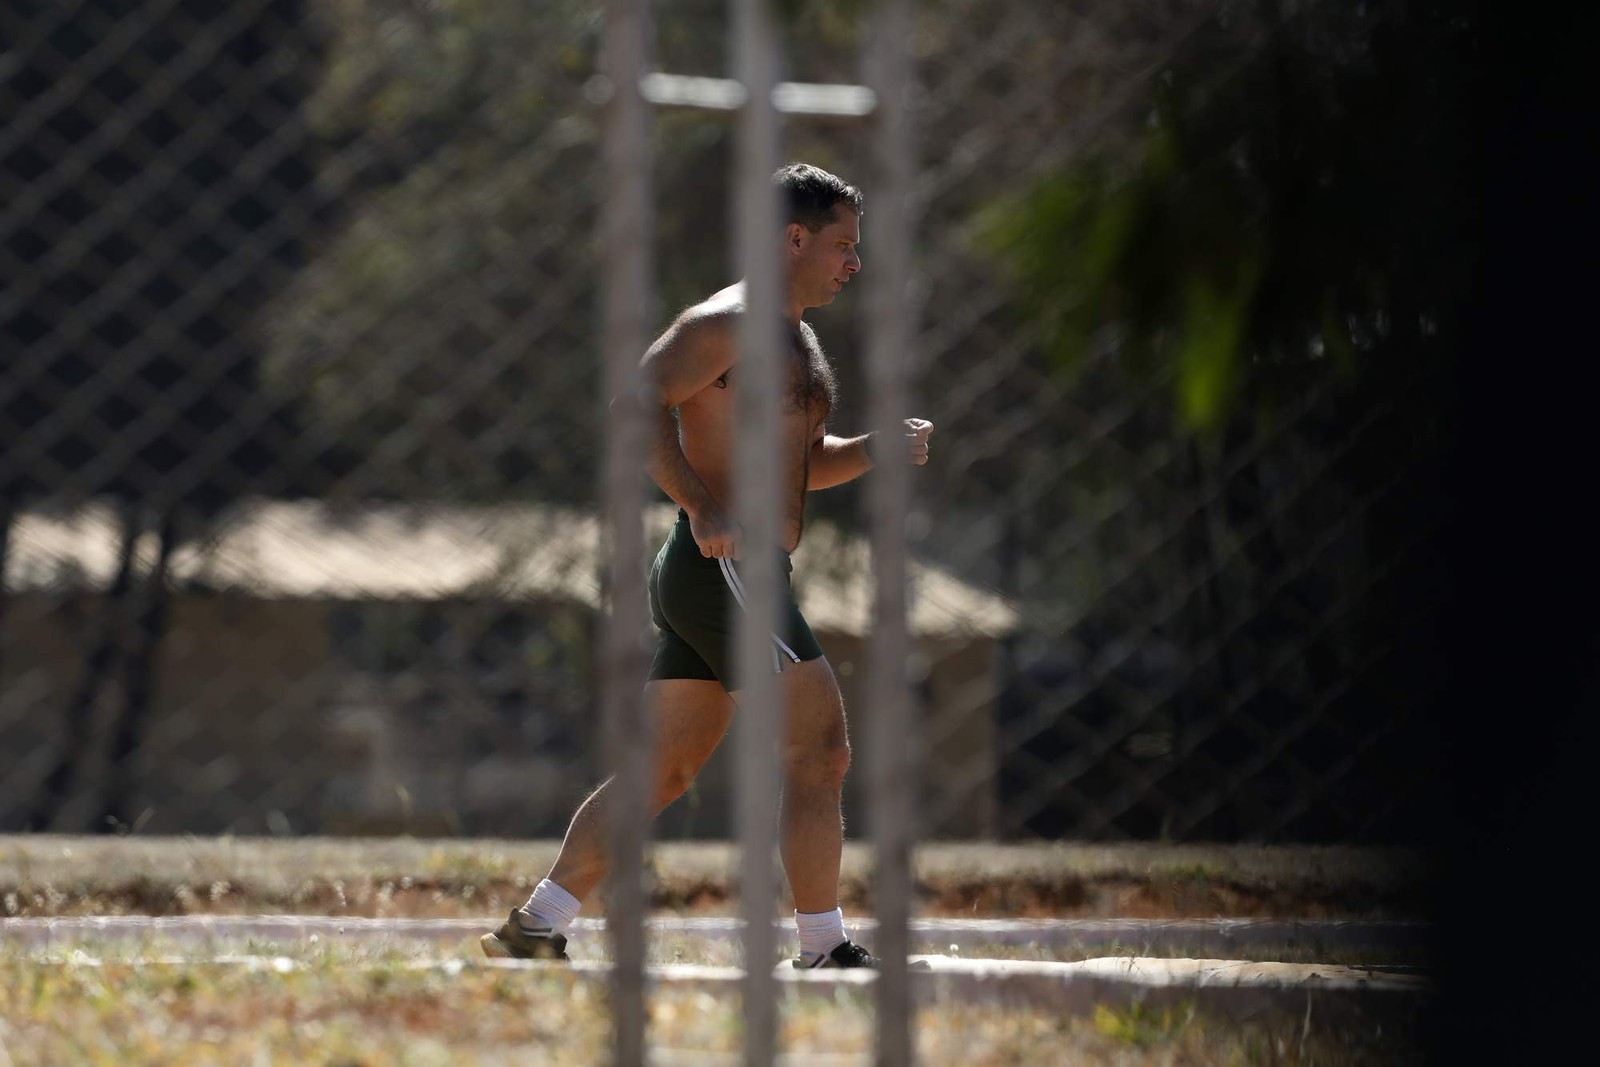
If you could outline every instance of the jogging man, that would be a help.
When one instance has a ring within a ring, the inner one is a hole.
[[[746,301],[740,282],[683,311],[651,347],[640,362],[655,430],[648,472],[681,510],[649,573],[650,604],[659,639],[644,696],[657,721],[653,811],[659,812],[686,790],[730,726],[740,695],[729,689],[742,592],[737,559],[762,547],[743,544],[729,509],[736,457],[737,336]],[[881,445],[868,435],[841,439],[824,431],[836,394],[836,380],[804,313],[830,303],[859,269],[861,192],[825,170],[797,162],[774,174],[788,219],[782,230],[784,304],[791,358],[782,407],[780,476],[784,503],[778,526],[786,559],[801,542],[806,492],[838,485],[866,474],[876,458],[926,464],[931,422],[905,419],[902,440]],[[780,851],[793,898],[800,945],[795,967],[875,967],[876,959],[846,938],[837,894],[842,846],[841,791],[850,757],[845,716],[837,680],[789,590],[784,566],[785,626],[773,639],[774,665],[785,710]],[[577,809],[551,872],[499,929],[480,938],[485,954],[496,957],[565,959],[566,930],[605,875],[610,794],[604,783]]]

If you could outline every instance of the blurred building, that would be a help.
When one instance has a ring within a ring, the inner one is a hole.
[[[389,504],[344,510],[321,502],[258,502],[237,506],[168,553],[160,616],[108,593],[120,582],[138,591],[159,557],[153,533],[127,547],[114,509],[96,504],[69,512],[25,512],[13,518],[5,564],[7,688],[0,696],[0,740],[14,763],[0,792],[0,825],[16,829],[41,791],[59,794],[50,826],[78,830],[96,817],[96,787],[111,775],[117,737],[137,726],[124,775],[147,832],[247,832],[556,834],[600,773],[598,643],[603,622],[599,522],[591,512],[538,505],[480,508]],[[998,828],[997,641],[1016,627],[1016,613],[1003,599],[930,564],[910,563],[911,611],[923,720],[938,730],[922,738],[926,792],[939,795],[939,822],[923,830],[951,836],[988,836]],[[871,596],[869,547],[826,523],[812,523],[795,561],[796,595],[838,674],[851,722],[857,770],[847,784],[846,815],[862,809],[871,711],[863,702]],[[713,759],[693,792],[663,817],[663,836],[722,837],[731,829],[732,758],[725,751]],[[141,642],[129,633],[155,619],[146,705],[134,716],[126,684],[87,685],[97,668],[110,676]],[[648,542],[658,544],[674,512],[659,506],[648,514]]]

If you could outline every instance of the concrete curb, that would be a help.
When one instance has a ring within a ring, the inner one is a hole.
[[[930,970],[909,972],[915,1003],[924,1007],[951,1003],[988,1005],[1007,1010],[1034,1009],[1065,1017],[1091,1017],[1097,1010],[1199,1012],[1237,1022],[1283,1013],[1329,1021],[1416,1014],[1432,988],[1427,979],[1367,969],[1298,964],[1266,964],[1237,960],[1107,957],[1069,963],[957,959],[925,955]],[[836,998],[843,994],[870,997],[878,975],[868,972],[800,971],[781,966],[775,973],[780,996]],[[670,966],[649,969],[649,979],[658,984],[728,996],[739,994],[743,973],[735,968]],[[577,964],[575,972],[603,979],[610,971],[605,965]],[[506,961],[485,961],[492,966],[546,969],[553,965]]]
[[[953,945],[958,952],[985,945],[1032,945],[1075,948],[1080,951],[1130,949],[1232,958],[1253,946],[1290,946],[1309,951],[1358,948],[1416,949],[1425,946],[1432,935],[1430,924],[1404,921],[1196,919],[1175,920],[1113,919],[916,919],[909,926],[914,947],[944,952]],[[133,916],[0,919],[0,943],[48,948],[85,939],[166,939],[189,942],[245,937],[297,940],[306,938],[446,942],[473,937],[495,926],[501,919],[425,919],[273,915],[237,916],[201,915],[166,917]],[[648,921],[646,930],[655,938],[685,937],[717,941],[737,940],[743,929],[742,921],[731,918],[659,917]],[[578,919],[573,928],[575,949],[594,946],[606,936],[604,919]],[[878,926],[873,919],[849,920],[850,935],[869,941]],[[794,940],[790,923],[775,919],[781,944]]]
[[[1284,1011],[1322,1018],[1417,1010],[1432,987],[1425,978],[1373,969],[1309,964],[1262,963],[1240,960],[1104,957],[1069,963],[956,959],[922,955],[929,969],[910,972],[913,995],[922,1007],[953,1002],[1044,1010],[1063,1016],[1091,1016],[1097,1009],[1175,1011],[1192,1009],[1238,1021]],[[37,960],[43,966],[85,967],[204,966],[237,967],[256,972],[289,974],[315,965],[283,956],[159,957],[105,960],[74,953]],[[499,970],[569,976],[578,980],[605,981],[612,971],[607,964],[455,959],[420,961],[397,965],[369,963],[348,965],[355,970],[435,970],[454,975],[467,971]],[[780,997],[870,996],[878,975],[861,971],[798,971],[784,965],[774,971]],[[669,965],[647,969],[647,979],[656,989],[736,997],[742,989],[743,971],[728,967]]]

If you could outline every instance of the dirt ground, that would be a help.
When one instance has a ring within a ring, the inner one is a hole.
[[[283,838],[0,835],[0,916],[289,912],[302,914],[459,917],[493,914],[524,899],[554,859],[560,842],[405,838]],[[1116,845],[937,843],[920,847],[912,860],[917,891],[914,914],[930,917],[1032,917],[1390,919],[1429,919],[1429,865],[1424,855],[1404,850],[1295,846]],[[731,914],[737,910],[739,852],[723,842],[655,844],[647,859],[654,909],[682,914]],[[872,913],[871,846],[848,844],[841,879],[841,903],[849,913]],[[585,908],[585,914],[604,914],[603,900]]]

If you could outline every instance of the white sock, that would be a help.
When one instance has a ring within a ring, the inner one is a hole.
[[[843,925],[842,909],[836,908],[830,911],[819,913],[806,913],[794,912],[802,954],[825,955],[846,941]]]
[[[539,924],[546,925],[563,935],[576,918],[581,907],[581,902],[557,884],[545,878],[537,886],[522,910]]]

